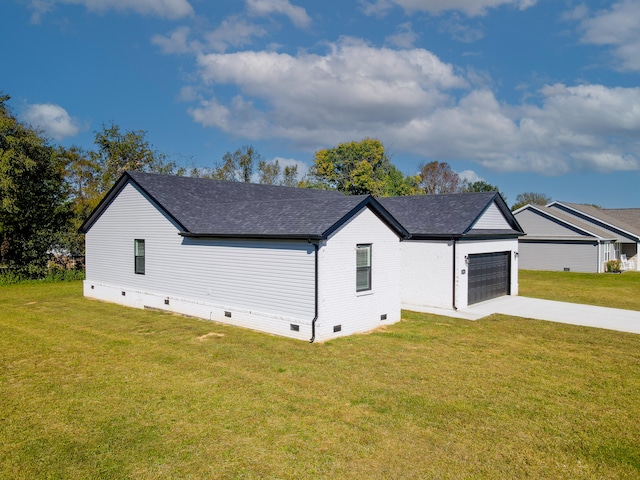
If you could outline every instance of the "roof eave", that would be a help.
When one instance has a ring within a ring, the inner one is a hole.
[[[264,240],[268,239],[277,240],[295,240],[318,241],[323,239],[323,236],[319,234],[268,234],[246,233],[204,233],[181,231],[178,235],[188,238],[222,239],[260,239]]]
[[[636,234],[618,226],[607,221],[590,214],[584,211],[562,202],[557,201],[553,201],[546,206],[551,207],[555,204],[560,205],[562,208],[576,212],[594,221],[603,224],[607,228],[618,231],[621,235],[625,235],[629,237],[635,238],[636,241],[640,242],[640,235]]]
[[[79,233],[86,234],[91,227],[95,223],[110,204],[118,195],[127,183],[131,183],[145,195],[160,209],[181,228],[186,231],[186,227],[137,181],[127,172],[126,170],[118,180],[105,195],[96,207],[78,230]]]

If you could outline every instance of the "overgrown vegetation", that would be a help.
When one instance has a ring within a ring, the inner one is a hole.
[[[22,283],[46,283],[69,282],[80,280],[84,280],[85,276],[84,270],[80,269],[65,269],[54,267],[49,267],[41,277],[35,279],[30,276],[25,276],[16,271],[5,268],[0,268],[0,285],[14,285]]]
[[[0,470],[4,478],[122,479],[195,478],[354,478],[510,478],[635,478],[640,477],[640,423],[640,335],[498,316],[476,322],[405,312],[403,322],[368,335],[358,335],[321,344],[311,344],[194,319],[82,299],[80,283],[0,286]],[[627,274],[601,277],[625,279]]]

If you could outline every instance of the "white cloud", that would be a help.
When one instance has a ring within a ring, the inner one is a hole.
[[[28,106],[22,115],[26,122],[35,127],[39,128],[56,140],[62,140],[63,138],[70,137],[77,135],[81,128],[77,119],[72,118],[65,109],[58,105],[48,104],[35,104]]]
[[[386,37],[385,41],[389,44],[397,47],[406,49],[411,48],[415,45],[414,44],[418,38],[418,35],[414,32],[413,32],[411,23],[407,22],[399,25],[397,33],[390,36]]]
[[[295,55],[262,51],[198,55],[199,76],[206,88],[225,86],[235,90],[235,97],[229,101],[214,97],[198,97],[188,112],[196,122],[251,140],[282,139],[311,150],[366,137],[375,137],[399,151],[445,161],[469,160],[496,171],[529,171],[554,175],[578,169],[608,171],[640,169],[640,88],[613,88],[600,85],[548,85],[518,106],[499,102],[486,83],[463,77],[461,72],[424,49],[377,48],[357,40],[346,38],[330,46],[324,54],[299,53]]]
[[[485,15],[488,9],[498,7],[504,5],[512,5],[522,10],[526,9],[536,4],[537,0],[382,0],[366,1],[362,0],[361,3],[366,14],[372,15],[383,15],[391,8],[392,4],[399,6],[409,12],[421,11],[433,14],[437,14],[447,11],[460,11],[469,16],[476,16]]]
[[[201,45],[197,42],[189,41],[190,27],[179,27],[168,36],[164,36],[157,34],[152,37],[151,42],[156,45],[159,46],[163,53],[168,54],[181,54],[201,50]]]
[[[593,16],[583,19],[580,25],[582,33],[581,41],[586,44],[610,46],[613,54],[617,61],[617,68],[626,71],[640,71],[640,21],[640,3],[636,0],[623,0],[612,5],[610,9],[596,12]]]
[[[345,39],[339,43],[330,45],[330,51],[325,55],[303,53],[293,56],[284,53],[248,51],[228,54],[199,55],[198,60],[202,80],[207,84],[228,84],[236,86],[240,95],[233,103],[241,106],[242,115],[250,116],[250,126],[229,108],[223,116],[217,100],[213,99],[192,110],[192,114],[202,123],[210,125],[236,118],[231,128],[242,134],[266,137],[273,134],[269,125],[291,131],[293,135],[306,138],[315,136],[321,142],[325,132],[317,131],[318,123],[339,131],[358,131],[361,125],[368,125],[377,118],[382,122],[403,122],[407,114],[416,115],[440,105],[447,100],[442,90],[466,87],[466,82],[454,72],[453,67],[440,61],[434,54],[422,49],[403,50],[377,49],[352,39]],[[269,105],[268,111],[254,111],[253,105],[244,97],[256,99]],[[255,116],[262,116],[260,124],[268,131],[256,131]]]
[[[294,25],[299,28],[305,28],[309,26],[311,22],[311,18],[307,14],[305,9],[301,7],[292,5],[288,0],[247,0],[247,6],[250,14],[260,16],[267,16],[275,13],[283,15],[289,18]]]
[[[467,182],[471,184],[480,181],[485,181],[485,179],[472,170],[465,170],[463,171],[458,173],[459,178],[463,181]]]
[[[59,4],[78,5],[84,5],[89,11],[101,13],[111,10],[122,11],[131,11],[143,15],[152,15],[164,18],[177,19],[193,15],[194,11],[188,0],[30,0],[30,7],[32,11],[32,21],[36,23],[39,22],[42,16],[52,11],[55,5]]]
[[[267,35],[266,28],[248,23],[243,19],[239,17],[231,17],[222,21],[219,27],[205,35],[205,39],[209,47],[218,52],[224,52],[229,46],[238,47],[250,44],[254,37],[263,37]]]
[[[453,14],[451,18],[445,19],[439,22],[438,29],[440,32],[449,34],[454,39],[464,43],[472,43],[481,39],[484,35],[483,29],[479,27],[474,27],[464,24],[460,19],[458,14]]]
[[[250,44],[257,37],[264,37],[268,33],[266,29],[258,25],[251,24],[239,16],[234,16],[223,20],[218,27],[201,35],[203,40],[193,40],[189,38],[192,33],[191,28],[185,26],[177,28],[167,36],[157,34],[152,37],[151,42],[159,47],[166,54],[202,53],[206,50],[220,52],[224,52],[230,47],[241,47]]]

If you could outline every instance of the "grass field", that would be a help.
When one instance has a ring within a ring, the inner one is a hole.
[[[315,345],[194,319],[128,308],[82,299],[80,283],[0,286],[0,479],[168,478],[393,479],[411,478],[476,479],[515,478],[639,478],[640,468],[640,335],[496,316],[476,322],[405,312],[403,321],[384,330]]]
[[[563,272],[519,271],[520,289],[519,294],[523,296],[617,308],[640,311],[640,272],[626,272],[622,274],[602,274]]]

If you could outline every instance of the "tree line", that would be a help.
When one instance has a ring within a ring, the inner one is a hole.
[[[67,148],[51,144],[41,131],[19,121],[8,106],[9,96],[0,94],[0,267],[24,278],[38,278],[46,273],[52,258],[70,258],[83,256],[84,240],[78,229],[106,193],[126,170],[173,174],[230,181],[249,182],[307,188],[334,189],[349,195],[371,194],[375,196],[394,196],[482,191],[500,191],[497,187],[482,181],[470,183],[463,180],[444,162],[432,162],[420,165],[417,175],[405,175],[393,165],[380,140],[367,138],[316,151],[308,173],[300,180],[297,166],[281,166],[278,160],[265,161],[252,146],[244,146],[233,152],[227,152],[220,161],[209,167],[184,167],[149,143],[144,130],[122,131],[114,122],[95,132],[94,149],[88,150],[75,146]],[[537,193],[541,197],[546,204],[551,200]]]

